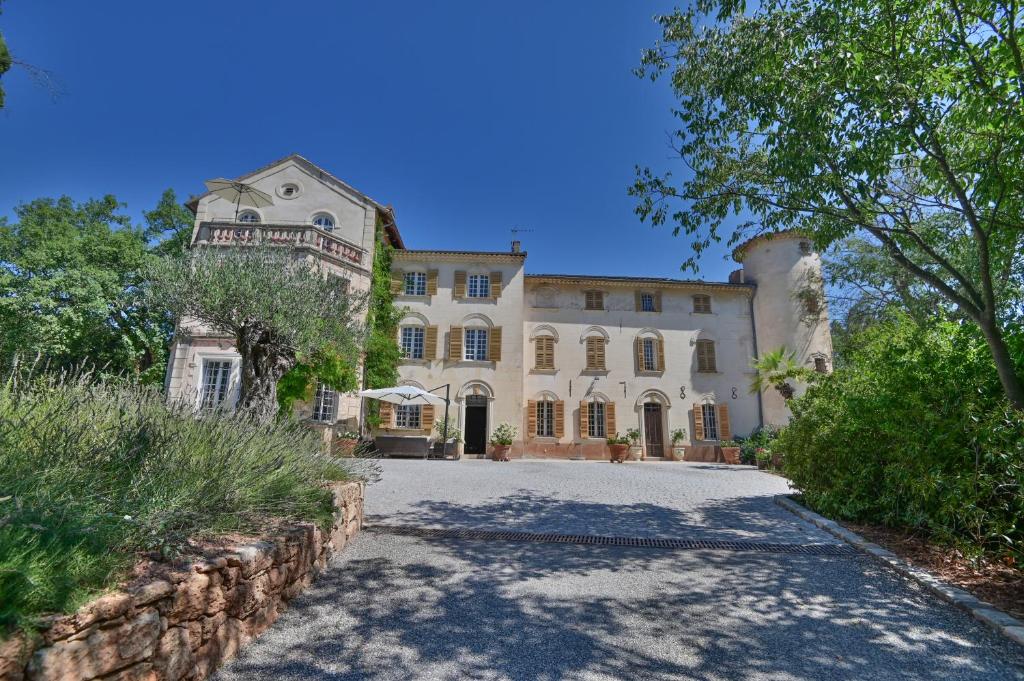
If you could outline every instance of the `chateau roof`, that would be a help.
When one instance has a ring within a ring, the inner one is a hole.
[[[745,251],[750,245],[763,240],[770,240],[776,238],[810,238],[810,236],[806,231],[798,229],[790,229],[777,232],[765,233],[754,236],[746,240],[733,249],[732,256],[736,262],[741,263]]]
[[[659,287],[731,290],[749,293],[756,288],[755,284],[719,282],[710,282],[702,280],[649,277],[590,275],[551,274],[526,274],[525,279],[530,283],[568,283],[584,285],[615,286],[627,286],[646,285]]]
[[[394,252],[393,256],[403,259],[421,258],[427,256],[449,259],[465,257],[492,259],[525,259],[528,253],[521,251],[517,252],[507,251],[499,252],[481,251],[448,250],[426,249],[402,249]]]

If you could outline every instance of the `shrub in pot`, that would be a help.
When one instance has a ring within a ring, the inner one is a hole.
[[[613,463],[621,463],[625,461],[630,447],[630,441],[628,437],[620,437],[617,432],[614,437],[608,437],[606,440],[609,450],[610,461]]]
[[[733,440],[725,440],[720,442],[720,445],[725,463],[732,465],[737,465],[741,463],[740,454],[740,444]]]
[[[642,456],[642,449],[640,443],[640,433],[638,428],[631,428],[626,430],[625,438],[629,444],[629,452],[630,460],[639,460]]]
[[[357,447],[359,443],[359,434],[352,431],[346,431],[336,435],[332,444],[332,451],[335,456],[354,456]]]
[[[496,427],[491,436],[490,443],[492,446],[492,460],[497,461],[510,461],[509,452],[517,433],[516,427],[507,423],[501,423]]]
[[[767,469],[771,463],[773,455],[770,449],[763,447],[758,447],[755,451],[755,456],[758,468],[761,469]]]
[[[672,450],[671,459],[677,461],[683,461],[685,457],[685,447],[683,444],[687,436],[687,432],[685,428],[680,428],[672,431],[671,436]]]
[[[443,451],[445,456],[453,456],[457,458],[461,457],[463,450],[463,439],[460,429],[453,424],[449,423],[447,430],[447,437],[445,440],[445,426],[444,419],[440,419],[434,423],[434,432],[439,442],[444,439]]]

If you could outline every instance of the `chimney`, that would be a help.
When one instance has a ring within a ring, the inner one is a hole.
[[[511,253],[521,253],[521,242],[518,240],[513,240],[511,244]]]

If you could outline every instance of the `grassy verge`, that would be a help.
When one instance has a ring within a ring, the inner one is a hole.
[[[258,530],[269,518],[328,522],[332,511],[331,496],[322,483],[347,478],[346,462],[324,455],[318,435],[297,423],[283,422],[263,427],[225,414],[198,418],[186,409],[166,405],[158,392],[145,388],[92,381],[90,377],[56,378],[7,379],[0,387],[0,638],[13,629],[28,627],[41,613],[69,611],[122,577],[142,552],[157,551],[169,557],[182,550],[189,537]]]

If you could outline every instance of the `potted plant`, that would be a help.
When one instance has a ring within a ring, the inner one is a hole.
[[[640,431],[636,428],[631,428],[626,430],[625,438],[629,444],[629,452],[630,460],[636,461],[642,458],[642,449],[640,445]]]
[[[492,446],[492,460],[497,461],[510,461],[509,452],[513,442],[517,434],[517,428],[511,424],[505,423],[501,423],[496,427],[491,436],[490,443]]]
[[[770,449],[763,447],[758,447],[755,451],[756,462],[759,469],[767,469],[771,463],[773,455]]]
[[[725,440],[720,442],[720,445],[725,463],[733,465],[737,465],[741,463],[740,456],[740,444],[734,440]]]
[[[683,461],[685,458],[685,447],[682,443],[687,438],[687,432],[685,428],[674,429],[671,433],[672,451],[672,460],[679,461]]]
[[[442,446],[443,456],[452,456],[455,458],[460,458],[463,452],[463,440],[460,429],[453,424],[449,423],[447,430],[447,438],[445,439],[445,429],[444,418],[434,423],[434,430],[439,442],[443,439],[445,440]]]
[[[610,461],[613,463],[621,463],[625,461],[630,447],[630,441],[628,437],[620,437],[617,432],[615,436],[606,438],[609,449]]]
[[[359,442],[359,434],[352,431],[343,431],[335,437],[332,449],[336,455],[343,456],[354,456],[356,448]]]

